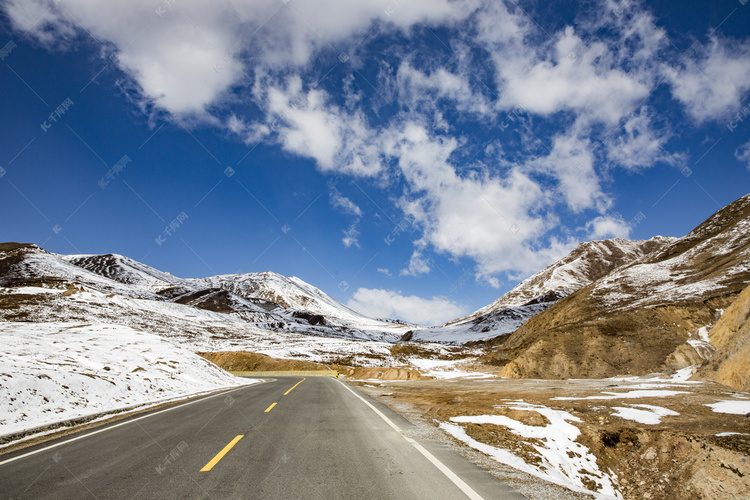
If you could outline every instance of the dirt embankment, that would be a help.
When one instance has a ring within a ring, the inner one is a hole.
[[[418,371],[410,368],[388,367],[357,367],[335,366],[336,369],[350,379],[363,380],[382,380],[386,381],[403,380],[426,380],[432,378],[424,376]]]
[[[224,351],[220,352],[212,352],[196,353],[227,371],[297,371],[320,370],[328,370],[327,366],[320,364],[311,362],[296,360],[278,359],[262,354],[244,351]]]
[[[355,367],[338,364],[326,365],[312,362],[274,358],[263,354],[244,351],[225,351],[221,352],[212,352],[196,353],[225,370],[233,372],[250,372],[255,371],[264,372],[334,370],[351,379],[364,380],[420,380],[429,379],[416,370],[403,367]]]
[[[513,334],[488,342],[488,353],[479,360],[503,368],[500,375],[511,378],[541,378],[545,379],[600,378],[622,375],[646,375],[663,366],[669,355],[686,342],[691,331],[714,322],[714,311],[728,306],[737,295],[716,297],[699,303],[663,306],[624,311],[610,312],[600,307],[590,296],[590,286],[560,301],[549,309],[533,317]]]

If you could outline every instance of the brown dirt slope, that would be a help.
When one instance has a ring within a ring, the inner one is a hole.
[[[363,380],[421,380],[431,378],[422,376],[417,370],[403,367],[355,367],[336,364],[326,365],[305,361],[282,359],[275,358],[262,354],[244,351],[225,351],[223,352],[210,352],[196,353],[225,370],[233,372],[258,371],[301,371],[336,370],[348,378]]]
[[[691,331],[714,322],[715,311],[729,306],[750,280],[750,194],[720,210],[689,234],[660,252],[604,277],[561,300],[545,311],[533,317],[513,334],[488,341],[488,354],[481,358],[483,362],[503,367],[500,376],[516,378],[597,378],[628,374],[639,375],[662,370],[668,356],[686,341]]]
[[[329,369],[324,365],[311,362],[295,360],[278,359],[262,354],[244,351],[225,351],[221,352],[208,352],[196,353],[227,371],[294,371],[325,370]]]
[[[724,313],[709,334],[711,344],[718,349],[716,353],[699,371],[697,377],[710,380],[741,389],[750,390],[750,286],[748,286]]]

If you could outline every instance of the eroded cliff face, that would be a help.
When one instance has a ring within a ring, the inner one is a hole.
[[[696,378],[706,379],[744,390],[750,390],[750,286],[748,286],[727,309],[711,330],[709,336],[710,342],[717,350],[713,357],[697,372]]]

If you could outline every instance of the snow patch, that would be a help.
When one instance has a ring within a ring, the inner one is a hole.
[[[450,423],[443,422],[439,425],[448,433],[472,447],[487,454],[499,462],[576,491],[594,493],[597,498],[622,498],[615,486],[616,480],[600,470],[593,455],[588,448],[576,441],[581,431],[569,422],[582,422],[579,418],[565,411],[557,410],[540,405],[529,404],[521,401],[504,406],[510,409],[525,411],[534,411],[546,417],[550,424],[543,426],[528,425],[502,415],[488,415],[452,417]],[[521,458],[510,452],[481,443],[471,438],[457,423],[491,424],[505,427],[510,431],[522,437],[537,440],[539,444],[533,443],[531,445],[541,457],[541,462],[538,466],[527,463]],[[596,483],[596,492],[591,491],[585,484]]]
[[[719,413],[743,415],[750,414],[750,400],[726,400],[704,405],[711,408],[714,412]]]
[[[564,396],[552,398],[552,400],[602,400],[625,399],[654,398],[662,398],[687,393],[686,391],[666,390],[651,390],[637,389],[622,393],[610,392],[602,392],[601,395],[594,395],[581,398],[575,397],[564,397]]]
[[[644,404],[633,404],[628,407],[613,407],[616,412],[612,415],[625,419],[648,425],[655,425],[660,423],[662,418],[666,416],[678,416],[679,413],[662,407]]]

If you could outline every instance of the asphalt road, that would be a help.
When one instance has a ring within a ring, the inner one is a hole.
[[[399,499],[524,498],[500,481],[440,443],[412,439],[413,425],[391,410],[336,379],[321,377],[280,379],[194,400],[0,456],[0,498],[109,499],[157,498],[162,499],[202,498],[225,499],[256,498],[270,499]]]

